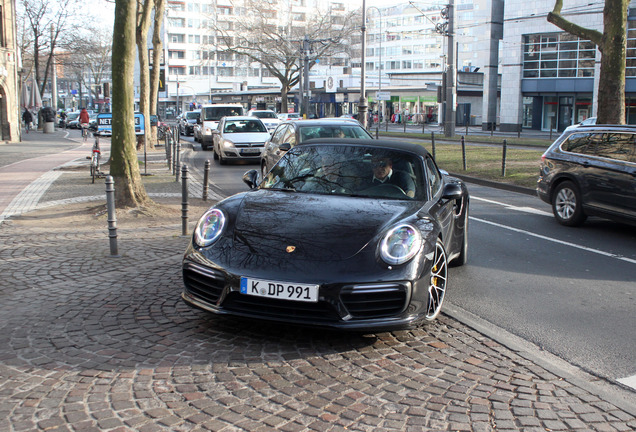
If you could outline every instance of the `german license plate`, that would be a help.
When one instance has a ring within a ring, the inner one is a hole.
[[[295,283],[275,281],[255,279],[253,278],[241,277],[240,286],[240,292],[244,294],[269,298],[308,302],[318,302],[319,285],[310,285]]]
[[[256,148],[250,148],[246,149],[242,149],[241,152],[242,155],[253,155],[260,154],[260,149]]]

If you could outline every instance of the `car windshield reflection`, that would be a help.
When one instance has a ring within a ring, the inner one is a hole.
[[[372,147],[316,144],[292,147],[261,182],[260,188],[310,193],[370,197],[375,198],[424,200],[426,196],[424,177],[421,164],[417,156],[403,152]]]

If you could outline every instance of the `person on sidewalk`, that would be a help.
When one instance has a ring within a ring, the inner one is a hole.
[[[24,121],[26,133],[28,133],[32,126],[33,120],[33,116],[29,110],[28,108],[23,112],[22,116],[22,120]]]

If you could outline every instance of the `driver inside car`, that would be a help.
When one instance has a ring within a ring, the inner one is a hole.
[[[372,160],[372,174],[369,180],[368,188],[379,186],[384,184],[397,186],[409,197],[413,198],[415,194],[415,184],[412,178],[405,172],[397,170],[393,170],[393,160],[389,157],[374,157]]]

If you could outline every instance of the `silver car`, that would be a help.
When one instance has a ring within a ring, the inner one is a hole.
[[[229,160],[250,160],[256,162],[260,161],[265,142],[271,137],[262,121],[258,118],[249,116],[230,116],[221,118],[216,129],[212,132],[213,138],[213,145],[214,159],[219,160],[221,164],[225,164]]]

